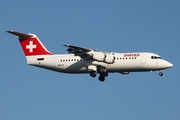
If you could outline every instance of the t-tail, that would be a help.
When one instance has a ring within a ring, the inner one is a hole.
[[[12,31],[7,31],[7,32],[17,36],[18,38],[23,51],[26,57],[29,56],[44,55],[51,55],[52,53],[48,51],[38,38],[35,34],[26,34],[18,32],[13,31],[11,30]]]
[[[50,55],[54,55],[52,53],[48,51],[38,38],[35,34],[26,34],[18,32],[13,31],[11,30],[12,31],[7,31],[7,32],[12,34],[18,37],[20,44],[25,55],[26,56],[27,64],[40,67],[45,67],[48,65],[43,66],[43,61],[40,62],[39,60],[44,60],[45,56],[46,58],[52,56]]]

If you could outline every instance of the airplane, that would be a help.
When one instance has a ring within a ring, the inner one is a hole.
[[[135,72],[160,71],[158,76],[163,76],[162,70],[173,67],[173,64],[163,59],[158,55],[153,53],[147,52],[141,52],[123,53],[109,52],[82,47],[66,44],[63,46],[67,47],[68,54],[54,54],[46,49],[46,48],[38,38],[35,34],[30,34],[32,33],[27,34],[18,32],[11,30],[6,32],[14,35],[18,37],[21,46],[26,58],[28,66],[29,65],[30,65],[50,70],[65,73],[77,74],[86,73],[90,74],[91,77],[96,77],[97,74],[99,74],[99,81],[103,82],[108,75],[108,73],[120,73],[125,75],[130,73],[131,72]]]

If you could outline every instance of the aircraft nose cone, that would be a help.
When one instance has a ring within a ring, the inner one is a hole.
[[[168,68],[174,67],[173,66],[173,64],[169,62],[168,61],[166,65],[167,67]]]

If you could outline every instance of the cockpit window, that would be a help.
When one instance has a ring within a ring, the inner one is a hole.
[[[161,57],[157,56],[151,56],[151,59],[163,59]]]
[[[156,59],[156,56],[151,56],[151,59]]]

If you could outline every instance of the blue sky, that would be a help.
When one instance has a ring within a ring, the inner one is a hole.
[[[38,120],[40,119],[47,120],[51,119],[56,120],[101,120],[117,119],[130,120],[180,120],[180,76],[179,72],[180,64],[179,65],[180,57],[179,53],[180,43],[180,6],[179,0],[153,0],[149,1],[145,0],[113,0],[109,1],[105,0],[93,0],[89,1],[83,0],[58,0],[44,1],[6,0],[2,0],[0,6],[0,46],[1,50],[0,87],[0,120]],[[26,33],[31,32],[37,35],[48,49],[54,53],[67,53],[66,49],[62,44],[72,44],[107,51],[124,52],[147,51],[157,53],[163,58],[174,64],[173,68],[163,71],[164,77],[159,77],[158,72],[136,73],[132,73],[128,75],[123,75],[116,73],[110,74],[106,81],[102,83],[86,74],[80,75],[75,75],[58,73],[26,65],[26,60],[16,37],[4,32],[7,30],[14,30]]]

